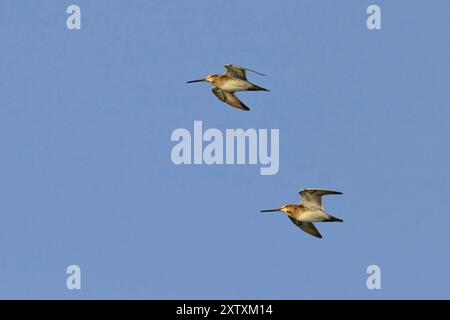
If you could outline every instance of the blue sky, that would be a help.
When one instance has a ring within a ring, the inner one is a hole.
[[[448,252],[450,215],[449,124],[450,112],[448,18],[450,10],[449,1],[286,1],[94,1],[78,0],[82,13],[82,30],[69,31],[66,27],[66,8],[72,1],[25,1],[1,0],[0,5],[0,226],[0,298],[119,299],[337,299],[450,298],[450,258]],[[261,176],[256,165],[177,166],[172,163],[170,134],[177,128],[193,129],[194,120],[202,120],[204,128],[280,128],[280,169],[277,175]],[[308,186],[342,190],[343,196],[326,198],[326,209],[346,222],[316,225],[325,238],[317,240],[298,229],[283,214],[260,214],[260,210],[298,201],[297,190]],[[272,91],[239,94],[252,111],[240,112],[217,101],[206,84],[187,85],[185,81],[221,72],[227,62],[263,71],[268,77],[250,76],[250,80]],[[382,9],[382,30],[370,31],[366,28],[366,7],[374,2]],[[66,266],[77,263],[82,269],[82,290],[66,289]],[[382,290],[366,289],[366,268],[373,263],[382,267]]]

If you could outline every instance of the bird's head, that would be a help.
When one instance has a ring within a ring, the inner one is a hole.
[[[291,205],[284,205],[279,208],[275,209],[263,210],[260,212],[281,212],[288,213],[294,211],[293,208],[295,206]]]
[[[294,211],[295,207],[294,205],[285,205],[281,207],[280,210],[281,211],[285,213],[289,213]]]
[[[208,75],[208,76],[202,79],[196,80],[192,80],[187,82],[187,83],[204,82],[208,82],[214,85],[215,85],[218,75]]]
[[[217,77],[217,75],[209,75],[204,79],[208,82],[212,84],[215,84]]]

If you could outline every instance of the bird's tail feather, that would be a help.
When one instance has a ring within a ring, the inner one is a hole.
[[[343,222],[343,220],[339,218],[329,215],[329,218],[323,222]]]
[[[253,84],[253,86],[248,90],[251,91],[271,91],[267,89]]]

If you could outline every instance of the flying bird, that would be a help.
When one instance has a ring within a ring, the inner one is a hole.
[[[226,72],[221,75],[209,75],[205,78],[197,80],[188,81],[187,83],[204,82],[208,82],[213,85],[212,92],[221,101],[235,108],[240,109],[248,112],[250,109],[236,97],[235,92],[240,91],[271,91],[247,81],[246,72],[247,71],[253,72],[265,76],[263,74],[253,70],[230,64],[225,65]]]
[[[294,204],[285,205],[277,209],[263,210],[260,212],[275,212],[280,211],[286,213],[291,221],[301,229],[314,237],[323,238],[312,222],[343,222],[343,220],[328,214],[325,211],[322,204],[322,196],[329,195],[338,195],[342,194],[341,192],[317,189],[305,189],[298,192],[302,198],[298,205]]]

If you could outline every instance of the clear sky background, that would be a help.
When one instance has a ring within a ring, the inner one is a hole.
[[[240,299],[393,298],[450,298],[450,150],[450,89],[449,1],[205,1],[29,1],[1,0],[0,13],[0,298]],[[202,120],[204,128],[280,128],[280,172],[273,176],[259,176],[259,165],[175,166],[170,159],[172,130],[179,128],[192,130],[194,120]],[[298,201],[297,190],[307,187],[319,187],[342,191],[345,195],[326,198],[326,209],[346,222],[316,224],[324,239],[316,239],[298,229],[283,214],[262,214],[258,211]],[[212,95],[208,84],[189,85],[184,82],[222,71],[226,62],[263,71],[267,76],[250,75],[250,80],[272,91],[239,94],[252,111],[244,112],[225,106]],[[366,29],[366,6],[375,3],[382,7],[382,31]],[[66,30],[66,7],[75,2],[82,9],[82,30]],[[66,290],[66,266],[77,263],[82,270],[82,290]],[[366,289],[366,268],[373,263],[382,269],[382,290]]]

